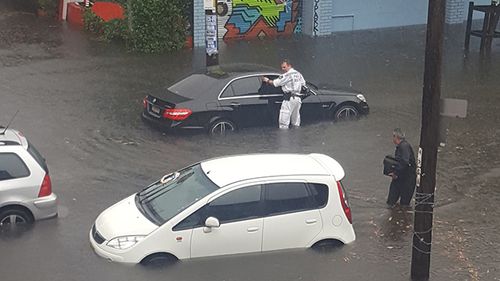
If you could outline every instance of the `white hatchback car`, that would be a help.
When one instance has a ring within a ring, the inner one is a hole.
[[[203,161],[173,173],[166,175],[143,190],[113,205],[99,215],[89,233],[90,243],[97,254],[112,261],[130,263],[146,263],[167,260],[185,259],[221,255],[248,253],[297,248],[305,248],[327,241],[353,242],[355,238],[350,209],[346,194],[341,182],[345,173],[339,163],[330,157],[322,154],[253,154],[224,157]]]

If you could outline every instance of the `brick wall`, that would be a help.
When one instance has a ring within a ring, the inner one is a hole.
[[[468,1],[466,0],[447,0],[446,3],[446,13],[445,22],[448,24],[454,24],[461,23],[466,20],[467,14]]]
[[[194,47],[204,47],[205,45],[205,17],[204,4],[203,0],[193,0],[193,41]]]
[[[319,36],[326,35],[330,35],[333,31],[333,23],[332,25],[333,20],[332,15],[334,14],[333,7],[333,0],[313,0],[318,7],[319,8],[317,12],[318,17],[317,22],[317,30],[315,35]]]

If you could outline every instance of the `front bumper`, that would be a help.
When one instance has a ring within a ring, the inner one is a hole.
[[[360,113],[363,115],[367,115],[369,112],[369,107],[367,103],[365,102],[360,102],[359,105]]]
[[[124,262],[124,258],[104,250],[103,247],[108,247],[104,244],[108,241],[104,241],[102,244],[98,244],[94,239],[93,237],[92,228],[89,233],[89,238],[90,244],[92,248],[97,255],[110,261],[117,262]]]

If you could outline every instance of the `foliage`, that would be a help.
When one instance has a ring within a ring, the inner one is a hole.
[[[48,16],[53,16],[56,14],[58,5],[58,0],[36,0],[37,6],[40,9],[46,12]]]
[[[103,37],[107,40],[109,41],[114,40],[120,40],[127,41],[129,37],[128,34],[128,28],[126,20],[120,19],[113,19],[103,24]]]
[[[122,40],[126,42],[129,47],[139,52],[148,53],[156,53],[174,50],[182,48],[185,42],[186,36],[187,19],[185,15],[189,2],[184,0],[110,0],[121,5],[125,8],[126,19],[115,19],[105,22],[88,8],[85,10],[83,18],[85,31],[86,30],[99,35],[101,39],[109,41],[114,40]]]
[[[84,29],[87,31],[101,35],[103,31],[103,27],[104,21],[98,16],[89,8],[85,8],[83,15]]]
[[[181,0],[129,0],[128,13],[131,28],[130,33],[131,46],[136,50],[147,53],[155,53],[172,50],[180,49],[184,44],[186,32],[186,25],[187,21],[184,15],[187,3],[189,1]]]
[[[126,20],[122,19],[113,19],[106,22],[94,13],[90,8],[86,8],[83,15],[84,27],[85,30],[93,33],[98,35],[102,39],[107,41],[118,40],[122,40],[126,41],[128,37],[128,29]]]

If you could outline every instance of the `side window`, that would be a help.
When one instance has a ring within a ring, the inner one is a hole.
[[[256,218],[261,216],[260,208],[261,192],[261,185],[256,185],[238,189],[223,195],[209,203],[206,213],[206,217],[212,216],[217,218],[222,223],[247,219]]]
[[[311,192],[313,199],[313,204],[312,208],[317,209],[322,208],[327,205],[328,200],[329,190],[327,185],[323,184],[313,183],[309,183],[310,192]]]
[[[225,98],[226,97],[233,97],[234,95],[233,89],[231,85],[227,86],[225,90],[223,92],[221,96],[221,97]]]
[[[259,77],[246,77],[248,78],[244,78],[238,79],[232,82],[229,87],[232,87],[233,93],[234,91],[234,96],[236,96],[257,95],[258,93],[259,88],[261,85],[261,81],[260,83]]]
[[[275,183],[271,184],[267,184],[266,187],[265,205],[266,215],[273,215],[285,213],[295,212],[308,209],[311,207],[310,198],[308,193],[306,184],[302,183]]]
[[[199,209],[174,226],[172,230],[175,231],[183,230],[202,226],[203,224],[203,219],[207,219],[204,216],[204,212],[206,208],[206,204],[205,206]]]
[[[281,87],[275,87],[272,85],[265,83],[261,83],[258,92],[261,95],[273,95],[278,94],[283,95],[283,91],[282,91]],[[266,77],[272,80],[276,79],[279,76],[273,75],[268,75]]]
[[[25,164],[19,156],[13,153],[0,153],[0,181],[5,180],[25,177],[29,176],[30,172]]]

